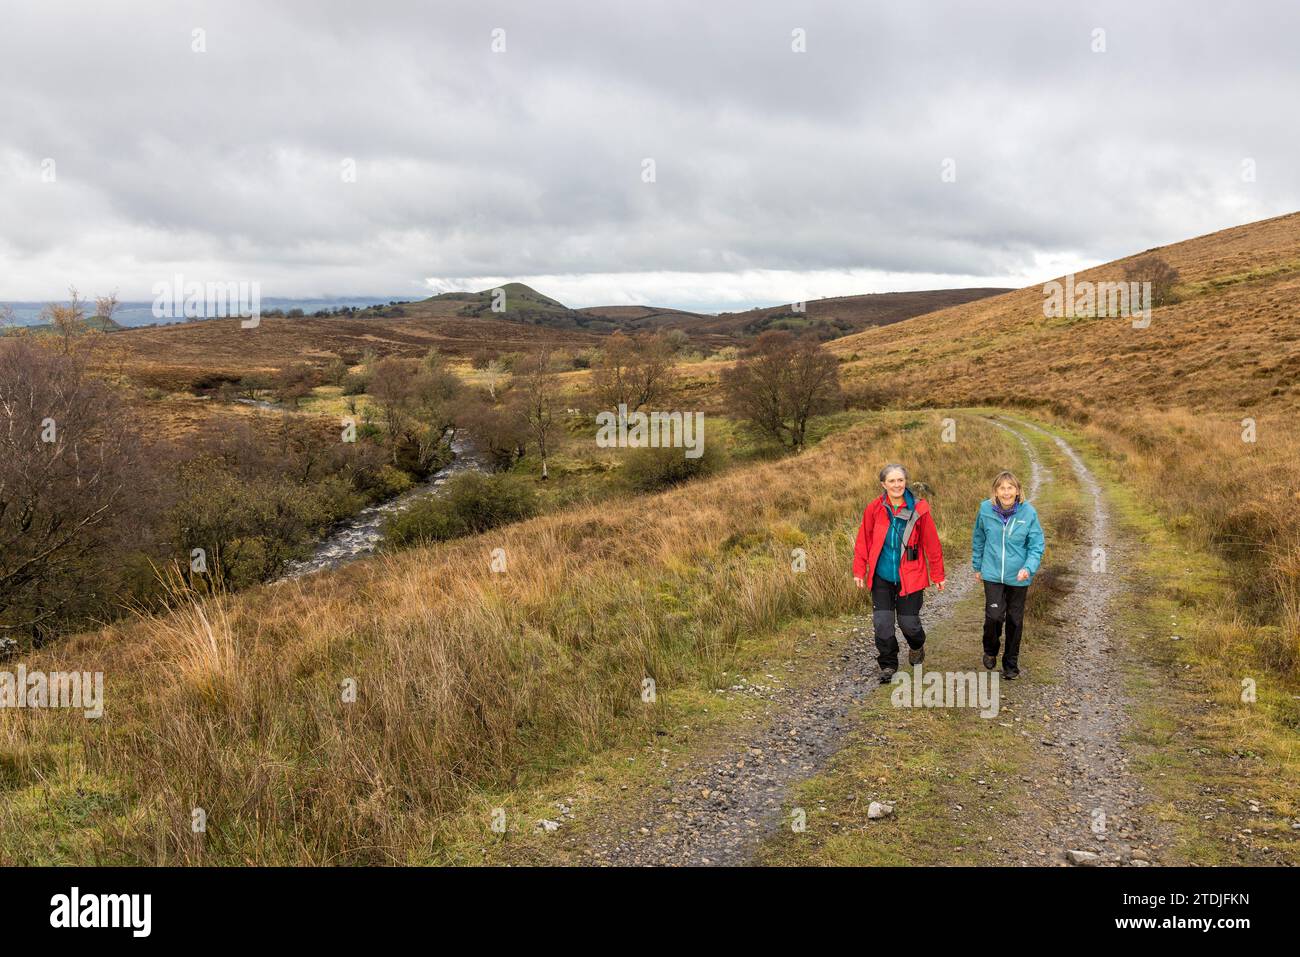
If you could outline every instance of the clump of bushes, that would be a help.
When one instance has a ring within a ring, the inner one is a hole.
[[[716,472],[721,464],[721,455],[715,447],[706,443],[699,458],[687,458],[682,448],[641,448],[630,451],[622,467],[624,479],[633,490],[640,492],[652,492],[668,488],[689,480]]]
[[[302,555],[306,544],[323,528],[342,517],[353,504],[343,482],[332,477],[317,485],[302,484],[283,476],[263,473],[251,478],[239,474],[214,457],[188,461],[179,470],[174,504],[166,517],[182,555],[192,560],[196,550],[203,552],[203,575],[227,588],[241,588],[275,578],[291,560]]]
[[[369,375],[365,372],[346,372],[340,382],[343,396],[352,396],[366,394],[369,383]]]
[[[327,384],[335,386],[341,386],[348,375],[348,365],[340,358],[336,358],[326,364],[322,374],[323,379]]]
[[[384,531],[386,543],[399,547],[446,540],[482,532],[502,525],[532,517],[538,510],[537,497],[530,481],[515,475],[488,475],[469,471],[450,479],[440,495],[417,503],[407,510],[393,516],[386,522]]]
[[[415,484],[415,480],[411,474],[390,464],[386,463],[352,470],[349,475],[350,483],[364,499],[361,505],[385,500],[409,491]]]

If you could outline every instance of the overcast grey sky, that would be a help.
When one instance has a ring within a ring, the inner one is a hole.
[[[145,300],[158,280],[258,280],[263,296],[394,295],[409,298],[519,278],[573,305],[644,301],[712,310],[860,292],[966,285],[1025,285],[1137,250],[1300,208],[1298,6],[1287,2],[947,3],[613,2],[416,3],[344,1],[6,3],[0,33],[0,300],[59,298],[68,285]],[[493,51],[494,30],[504,31],[504,52]]]

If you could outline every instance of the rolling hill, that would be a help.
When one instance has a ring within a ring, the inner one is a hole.
[[[1149,326],[1138,329],[1128,318],[1045,317],[1043,286],[1035,286],[917,316],[887,330],[869,330],[831,342],[828,347],[842,357],[844,379],[901,405],[1036,403],[1084,413],[1101,407],[1178,406],[1229,413],[1250,408],[1295,408],[1300,397],[1300,212],[1224,230],[1130,256],[1076,275],[1076,281],[1122,281],[1124,266],[1144,255],[1158,255],[1180,272],[1176,303],[1154,308]]]
[[[770,329],[785,329],[827,340],[873,327],[891,324],[915,316],[1010,291],[998,288],[945,289],[826,298],[808,302],[805,311],[796,313],[789,303],[730,313],[710,314],[650,305],[609,305],[572,309],[522,283],[509,283],[501,287],[505,292],[500,313],[492,311],[493,289],[472,293],[444,293],[417,304],[452,309],[458,317],[494,317],[558,329],[602,333],[621,331],[627,333],[681,330],[698,346],[713,348],[737,344]]]
[[[465,292],[449,292],[430,297],[424,303],[443,303],[456,306],[456,315],[468,317],[502,317],[526,322],[536,318],[568,316],[573,311],[558,301],[542,294],[523,283],[511,282],[502,286],[473,293]],[[497,312],[493,310],[497,289],[502,291]]]
[[[804,312],[795,312],[790,303],[714,315],[648,306],[601,306],[583,308],[580,312],[618,323],[627,330],[658,330],[679,329],[694,337],[715,337],[734,340],[750,338],[770,329],[786,329],[799,333],[810,333],[825,341],[869,328],[887,325],[916,316],[1010,291],[999,288],[968,288],[868,294],[820,299],[807,302]]]
[[[697,349],[712,350],[741,343],[768,329],[789,329],[829,338],[868,327],[890,324],[927,312],[997,294],[999,289],[941,290],[829,298],[808,303],[806,314],[795,314],[787,304],[715,316],[650,306],[612,306],[571,309],[521,283],[505,284],[504,312],[492,312],[493,291],[444,293],[421,301],[364,309],[350,315],[288,317],[264,315],[258,328],[244,330],[237,320],[221,318],[165,325],[117,329],[105,344],[105,364],[141,386],[184,392],[201,380],[278,369],[297,362],[326,363],[338,357],[353,363],[365,351],[411,357],[435,348],[449,354],[529,352],[545,345],[572,352],[600,345],[601,337],[610,333],[682,330]]]

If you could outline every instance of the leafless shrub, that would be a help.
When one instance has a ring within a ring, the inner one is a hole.
[[[674,346],[666,336],[644,334],[631,337],[616,332],[609,338],[592,375],[592,393],[597,402],[610,410],[617,410],[620,405],[625,405],[628,414],[649,406],[661,405],[669,400],[676,385],[676,373],[674,367]]]
[[[1149,282],[1151,291],[1151,306],[1161,306],[1178,302],[1174,289],[1180,278],[1178,271],[1162,258],[1154,255],[1145,255],[1124,265],[1125,280],[1131,282]]]
[[[98,603],[103,580],[110,575],[116,542],[131,504],[132,475],[142,450],[130,418],[111,391],[100,381],[87,374],[82,356],[62,343],[57,350],[25,338],[0,339],[0,481],[0,630],[25,635],[38,642],[76,611],[86,611]]]
[[[804,447],[808,421],[813,416],[834,406],[840,397],[838,366],[835,357],[814,340],[796,338],[785,330],[762,333],[751,349],[734,365],[721,372],[722,386],[731,409],[760,432],[796,452]]]

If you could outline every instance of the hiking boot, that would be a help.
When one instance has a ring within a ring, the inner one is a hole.
[[[880,673],[879,681],[881,685],[890,684],[895,673],[895,669],[882,669]]]
[[[1004,664],[1002,671],[1002,678],[1009,681],[1017,679],[1020,673],[1018,668],[1013,666],[1008,667]]]
[[[913,649],[909,648],[909,663],[915,665],[923,662],[925,657],[925,649],[923,645],[919,648]]]
[[[996,656],[984,655],[982,661],[984,667],[988,670],[994,670],[997,666],[997,660]]]

